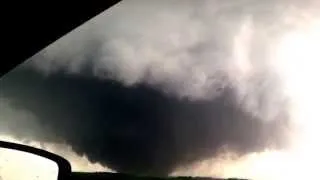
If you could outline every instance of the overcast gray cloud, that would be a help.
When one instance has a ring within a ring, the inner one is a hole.
[[[315,6],[309,2],[279,0],[267,1],[254,1],[250,0],[232,1],[185,1],[126,1],[100,15],[61,39],[30,59],[38,67],[48,73],[57,70],[62,70],[72,73],[80,73],[86,71],[101,78],[118,80],[127,85],[142,83],[163,87],[165,91],[180,96],[199,99],[216,97],[224,87],[228,86],[237,89],[239,103],[247,105],[248,111],[261,112],[261,116],[271,118],[275,116],[277,107],[281,107],[283,99],[281,95],[279,78],[272,66],[271,52],[277,38],[287,31],[300,23],[301,18],[305,18],[306,14],[311,14],[315,12]],[[263,96],[265,100],[258,102],[257,96]],[[257,103],[262,103],[264,109],[259,109]]]

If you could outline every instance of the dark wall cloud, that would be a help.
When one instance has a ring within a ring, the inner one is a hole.
[[[69,75],[60,73],[45,77],[35,71],[19,69],[7,77],[1,80],[1,96],[9,98],[14,109],[23,109],[30,112],[36,117],[37,122],[41,128],[47,128],[46,132],[40,131],[35,135],[19,129],[19,132],[24,132],[25,137],[30,137],[34,140],[49,142],[65,142],[72,146],[73,150],[81,155],[86,155],[92,162],[99,162],[117,171],[165,175],[171,172],[177,166],[212,157],[225,145],[241,154],[261,151],[267,148],[278,148],[285,147],[285,137],[286,133],[282,128],[286,127],[286,113],[280,114],[282,118],[268,122],[253,118],[250,114],[245,112],[234,103],[232,89],[226,89],[222,96],[216,99],[208,101],[192,101],[170,97],[152,88],[142,85],[138,85],[128,88],[115,81],[108,80],[102,81],[94,78]],[[9,127],[22,120],[16,119],[8,123]]]

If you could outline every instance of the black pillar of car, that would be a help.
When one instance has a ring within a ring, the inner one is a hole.
[[[0,71],[1,69],[0,77],[39,51],[55,41],[59,38],[100,13],[119,2],[121,0],[110,0],[106,1],[28,1],[24,2],[14,1],[7,2],[2,4],[0,9],[1,9],[1,43],[2,45],[1,50]]]

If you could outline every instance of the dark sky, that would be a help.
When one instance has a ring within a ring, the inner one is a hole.
[[[16,135],[46,142],[61,142],[66,141],[77,153],[86,155],[91,161],[100,163],[118,171],[141,173],[149,173],[163,175],[170,173],[175,166],[212,157],[223,145],[227,145],[241,153],[258,152],[267,147],[283,147],[285,132],[281,129],[287,126],[279,120],[267,122],[253,118],[238,107],[233,102],[233,94],[232,89],[226,89],[222,96],[214,100],[208,101],[190,101],[186,99],[176,99],[149,87],[142,85],[127,88],[117,82],[108,80],[99,80],[89,77],[70,75],[59,73],[46,77],[33,70],[17,70],[1,81],[1,96],[10,99],[14,108],[21,109],[31,112],[36,116],[40,129],[31,129],[39,133],[29,133],[30,130],[25,131],[28,127],[14,127]],[[282,114],[283,120],[287,114]]]

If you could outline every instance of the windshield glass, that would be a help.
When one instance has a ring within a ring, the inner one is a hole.
[[[155,176],[190,176],[235,177],[263,180],[304,179],[316,177],[316,163],[320,161],[319,153],[320,145],[317,140],[319,123],[318,108],[320,86],[318,64],[320,57],[320,5],[318,0],[299,1],[273,0],[248,1],[216,0],[189,0],[179,1],[133,0],[120,3],[87,22],[47,47],[1,78],[0,83],[0,139],[28,144],[59,154],[71,162],[73,171],[98,171],[119,172]]]

